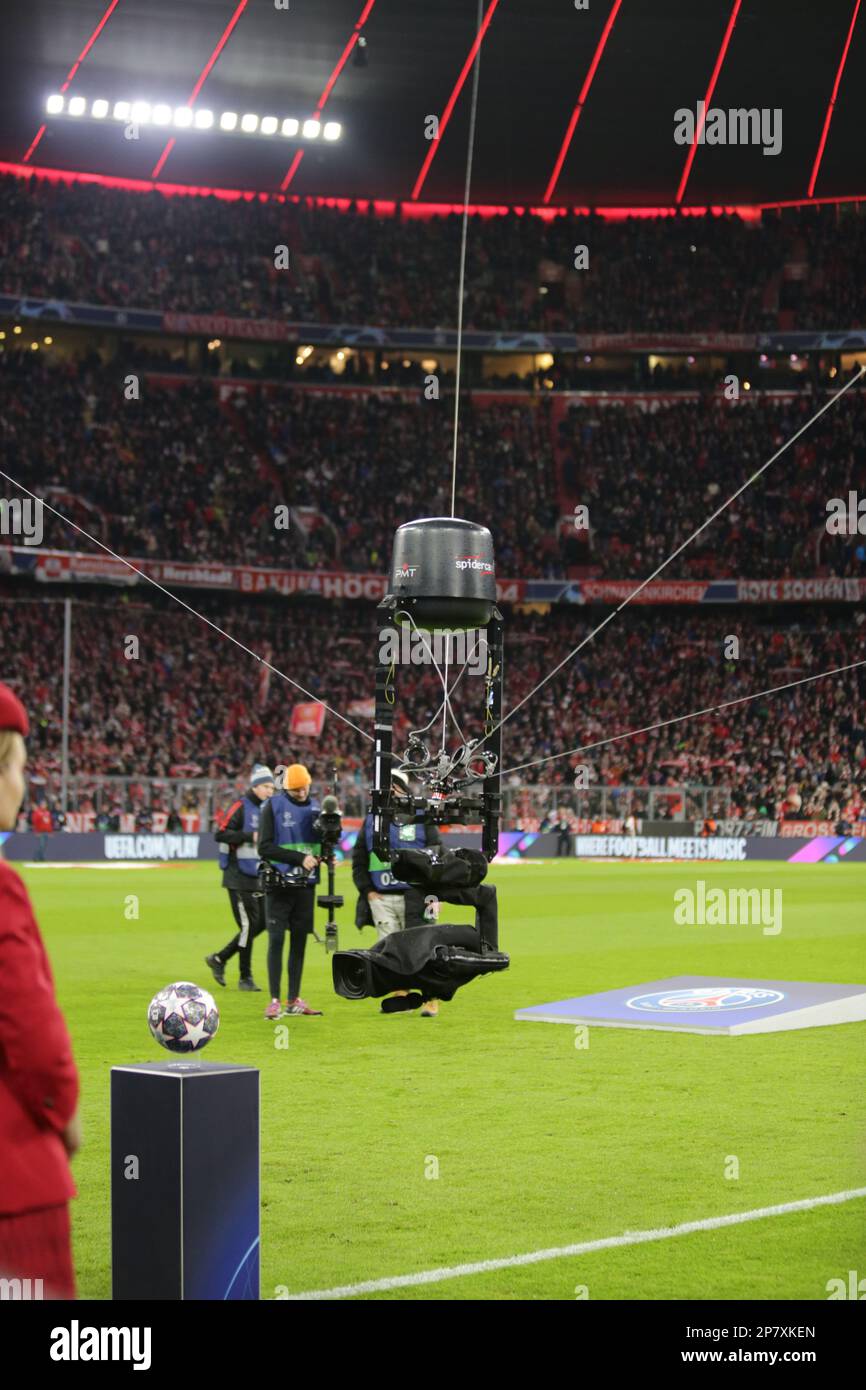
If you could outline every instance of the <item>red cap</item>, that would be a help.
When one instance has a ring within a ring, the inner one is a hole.
[[[29,732],[29,722],[25,708],[10,687],[0,682],[0,731],[15,731],[26,737]]]

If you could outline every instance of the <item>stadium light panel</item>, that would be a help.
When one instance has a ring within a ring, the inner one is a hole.
[[[103,98],[93,99],[77,96],[68,100],[61,92],[45,98],[45,109],[48,114],[80,117],[88,115],[93,119],[100,120],[110,117],[119,122],[130,121],[162,127],[174,126],[177,130],[207,130],[215,128],[227,133],[242,132],[248,136],[257,134],[267,138],[279,134],[287,138],[295,138],[301,135],[308,141],[322,137],[331,143],[342,137],[342,124],[333,120],[323,124],[316,115],[301,122],[293,117],[281,118],[275,115],[260,116],[252,112],[241,115],[233,111],[224,111],[218,115],[209,109],[185,105],[174,107],[164,101],[155,103],[141,99],[134,101],[119,100],[112,102]]]

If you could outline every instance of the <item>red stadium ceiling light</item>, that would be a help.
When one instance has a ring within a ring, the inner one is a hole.
[[[836,74],[834,85],[828,105],[816,155],[811,174],[808,189],[808,197],[812,199],[825,148],[838,94],[859,12],[861,0],[855,0],[849,28]]]
[[[610,10],[571,116],[543,197],[543,204],[549,204],[559,180],[562,168],[599,65],[623,0],[614,0]]]
[[[699,143],[702,135],[705,113],[710,109],[715,89],[737,21],[742,0],[734,0],[722,41],[704,98],[695,138],[690,145],[676,195],[676,204],[682,204]]]
[[[61,93],[53,93],[47,99],[45,105],[46,113],[55,118],[102,120],[110,117],[117,121],[179,130],[206,131],[217,129],[222,132],[270,137],[278,133],[287,139],[300,136],[305,140],[314,140],[321,137],[330,142],[338,141],[342,134],[342,124],[332,121],[323,124],[315,119],[300,121],[294,117],[260,116],[255,113],[222,112],[218,119],[209,108],[194,108],[184,105],[173,107],[167,103],[153,103],[143,100],[119,100],[112,103],[103,98],[89,99],[79,95],[68,99]]]
[[[335,85],[353,49],[356,51],[356,62],[359,54],[363,56],[360,66],[366,66],[366,41],[361,32],[377,0],[365,0],[364,6],[340,57],[335,65],[323,90],[311,119],[313,123],[318,123]],[[298,149],[280,185],[281,192],[285,192],[291,184],[303,159],[304,150]],[[339,138],[341,131],[340,123],[326,122],[323,133],[326,140],[333,141]]]
[[[239,0],[236,8],[200,74],[185,104],[190,110],[198,97],[204,84],[222,52],[247,5],[249,0]],[[152,171],[152,177],[156,180],[164,167],[176,142],[174,136],[170,136],[163,149]]]
[[[439,121],[437,139],[432,140],[413,187],[411,195],[412,201],[418,201],[430,168],[468,75],[475,61],[500,0],[490,0],[463,66]]]
[[[230,188],[115,176],[87,171],[0,161],[0,174],[58,184],[92,185],[138,193],[158,192],[167,197],[208,197],[229,202],[272,202],[302,206],[336,208],[341,211],[373,212],[376,217],[425,220],[463,212],[463,203],[398,203],[393,200],[332,195],[309,195],[285,194],[274,189]],[[735,215],[746,221],[759,221],[764,212],[786,209],[866,203],[866,193],[821,196],[813,199],[781,200],[751,204],[728,204],[669,206],[636,205],[623,207],[602,204],[549,207],[542,206],[469,204],[469,215],[485,218],[509,215],[532,216],[547,222],[568,215],[584,217],[593,214],[609,221],[620,221],[632,218],[661,219]]]
[[[87,55],[118,4],[118,0],[111,0],[69,71],[65,80],[60,89],[61,93],[66,92],[82,63]],[[43,122],[23,157],[23,163],[28,163],[44,135],[48,125]]]

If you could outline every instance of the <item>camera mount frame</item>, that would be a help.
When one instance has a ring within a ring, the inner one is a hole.
[[[482,827],[482,851],[489,862],[497,854],[501,805],[501,734],[504,640],[503,616],[495,604],[483,631],[486,638],[487,664],[483,687],[484,738],[466,740],[452,753],[442,753],[433,760],[418,734],[411,735],[403,759],[393,752],[393,723],[397,692],[394,663],[384,660],[379,649],[375,679],[374,778],[369,808],[373,816],[373,844],[378,858],[390,863],[390,825],[430,819],[438,826],[480,820]],[[401,797],[398,802],[391,793],[391,773],[399,769],[423,783],[428,794],[420,797]],[[389,593],[376,609],[378,629],[396,626],[397,609],[405,609],[405,602]],[[486,749],[482,753],[477,746],[483,741]]]

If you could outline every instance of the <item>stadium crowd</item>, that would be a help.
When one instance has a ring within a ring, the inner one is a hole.
[[[423,220],[401,213],[381,216],[355,204],[344,210],[289,202],[173,196],[7,176],[0,179],[0,292],[76,302],[295,321],[450,327],[456,322],[456,268],[459,262],[460,217],[453,213]],[[464,323],[475,329],[524,328],[551,331],[759,331],[784,326],[801,329],[856,327],[866,317],[866,217],[812,209],[748,222],[733,214],[609,220],[593,215],[543,218],[515,213],[472,219]],[[274,269],[277,247],[289,248],[289,269]],[[588,268],[575,270],[576,247],[588,248]]]
[[[860,817],[866,793],[866,667],[650,733],[510,773],[520,765],[866,658],[866,619],[812,608],[779,617],[778,610],[651,611],[632,607],[518,710],[503,728],[505,787],[542,784],[555,788],[565,805],[578,806],[573,790],[576,765],[588,767],[589,786],[661,788],[691,783],[720,789],[720,802],[735,816]],[[132,801],[106,807],[109,815],[134,809],[143,827],[154,810],[188,811],[196,804],[174,805],[166,788],[153,800],[145,778],[242,778],[255,761],[308,763],[321,787],[335,764],[347,786],[368,786],[371,747],[357,730],[327,712],[321,737],[293,737],[289,731],[292,706],[314,696],[369,733],[376,638],[369,606],[342,602],[248,600],[196,595],[196,609],[298,684],[301,691],[274,674],[268,681],[257,663],[205,624],[145,587],[120,595],[92,590],[73,603],[70,762],[79,809],[93,805],[87,778],[105,774],[143,780]],[[0,653],[15,651],[15,678],[33,713],[30,751],[32,802],[57,810],[61,753],[62,603],[18,597],[8,582],[0,614]],[[547,612],[506,614],[506,711],[521,701],[585,636],[593,619],[583,610],[555,608]],[[410,728],[426,725],[438,707],[442,689],[430,668],[412,666],[399,668],[395,747],[403,748]],[[467,737],[479,732],[482,687],[479,678],[467,673],[454,695],[455,712]],[[723,655],[730,635],[739,637],[739,658]],[[128,659],[130,636],[138,637],[138,656]]]
[[[0,442],[12,476],[36,490],[48,489],[60,511],[111,548],[129,556],[308,569],[334,568],[376,573],[387,567],[394,528],[424,510],[430,514],[450,509],[451,416],[443,402],[403,401],[367,393],[342,398],[297,391],[275,395],[238,393],[222,405],[213,383],[194,379],[166,389],[142,380],[139,400],[126,399],[123,370],[79,368],[73,363],[47,367],[27,353],[0,357],[0,384],[5,382],[8,408],[0,424]],[[504,404],[476,411],[467,401],[460,434],[461,504],[473,515],[495,517],[502,572],[531,576],[557,571],[556,479],[544,414]],[[73,529],[46,515],[44,544],[68,549],[92,548]]]
[[[0,382],[7,404],[0,422],[0,442],[8,472],[105,545],[127,556],[193,562],[383,572],[396,526],[413,517],[450,511],[452,411],[447,400],[360,390],[342,394],[296,389],[221,389],[208,379],[189,378],[166,384],[142,376],[137,399],[127,399],[128,364],[111,367],[89,362],[50,362],[28,351],[0,355]],[[745,396],[737,403],[710,396],[644,411],[636,404],[559,406],[548,397],[518,402],[473,395],[461,406],[457,499],[460,513],[491,525],[500,576],[514,578],[585,576],[644,578],[803,425],[817,406],[811,393],[791,397]],[[866,393],[852,390],[669,567],[665,577],[866,576],[866,537],[827,534],[827,502],[866,489]],[[43,544],[59,549],[93,549],[79,533],[47,513]],[[572,522],[575,505],[588,507],[588,528],[578,531]]]
[[[302,569],[384,572],[394,531],[404,520],[450,511],[452,399],[426,400],[410,369],[403,393],[241,386],[177,373],[177,362],[138,361],[133,340],[108,364],[93,349],[76,359],[2,345],[0,440],[6,471],[103,544],[128,557]],[[579,808],[573,768],[587,764],[591,788],[712,786],[729,815],[859,820],[866,796],[866,681],[858,670],[545,764],[539,759],[863,658],[866,626],[842,610],[633,608],[507,720],[504,761],[508,789],[546,785],[566,810]],[[200,778],[233,785],[254,762],[307,761],[321,786],[334,766],[360,795],[370,774],[364,736],[329,712],[320,739],[289,735],[292,705],[316,697],[368,730],[375,636],[370,606],[192,595],[193,606],[304,689],[272,676],[209,627],[144,587],[74,592],[70,765],[74,809],[94,807],[98,776],[129,779],[100,802],[105,829],[131,812],[139,829],[202,808],[192,784]],[[449,327],[455,322],[460,220],[248,200],[228,202],[0,178],[0,293],[75,302],[279,320]],[[813,378],[795,393],[667,402],[576,405],[550,394],[505,399],[468,391],[460,406],[457,511],[492,526],[500,576],[645,578],[804,424],[817,407]],[[846,328],[866,319],[866,216],[826,209],[746,221],[734,215],[650,219],[503,215],[471,222],[465,320],[467,328],[641,333]],[[852,390],[665,570],[665,578],[866,576],[866,537],[826,532],[827,501],[866,493],[866,395]],[[32,713],[30,823],[59,820],[62,608],[24,579],[2,579],[0,654]],[[596,610],[557,608],[507,614],[506,709],[517,704],[589,631]],[[401,673],[397,742],[430,719],[438,705],[436,677],[415,667]],[[47,515],[44,546],[93,550],[79,530]],[[454,701],[465,733],[478,732],[475,681],[465,678]],[[274,269],[276,247],[290,248],[290,270]],[[575,247],[588,246],[588,269],[574,269]],[[729,635],[740,638],[739,659],[722,655]],[[575,507],[586,506],[588,526],[574,527]],[[554,366],[555,386],[575,384]]]
[[[637,578],[650,574],[804,425],[820,404],[810,393],[786,398],[760,394],[734,403],[718,397],[666,405],[651,413],[627,407],[572,406],[559,426],[564,495],[588,509],[589,529],[580,533],[572,526],[564,555],[567,564],[599,565],[605,577]],[[841,576],[866,575],[866,535],[827,533],[828,500],[848,497],[849,489],[866,496],[866,395],[853,389],[836,409],[825,414],[674,561],[665,575],[696,578],[805,576],[826,573]]]

